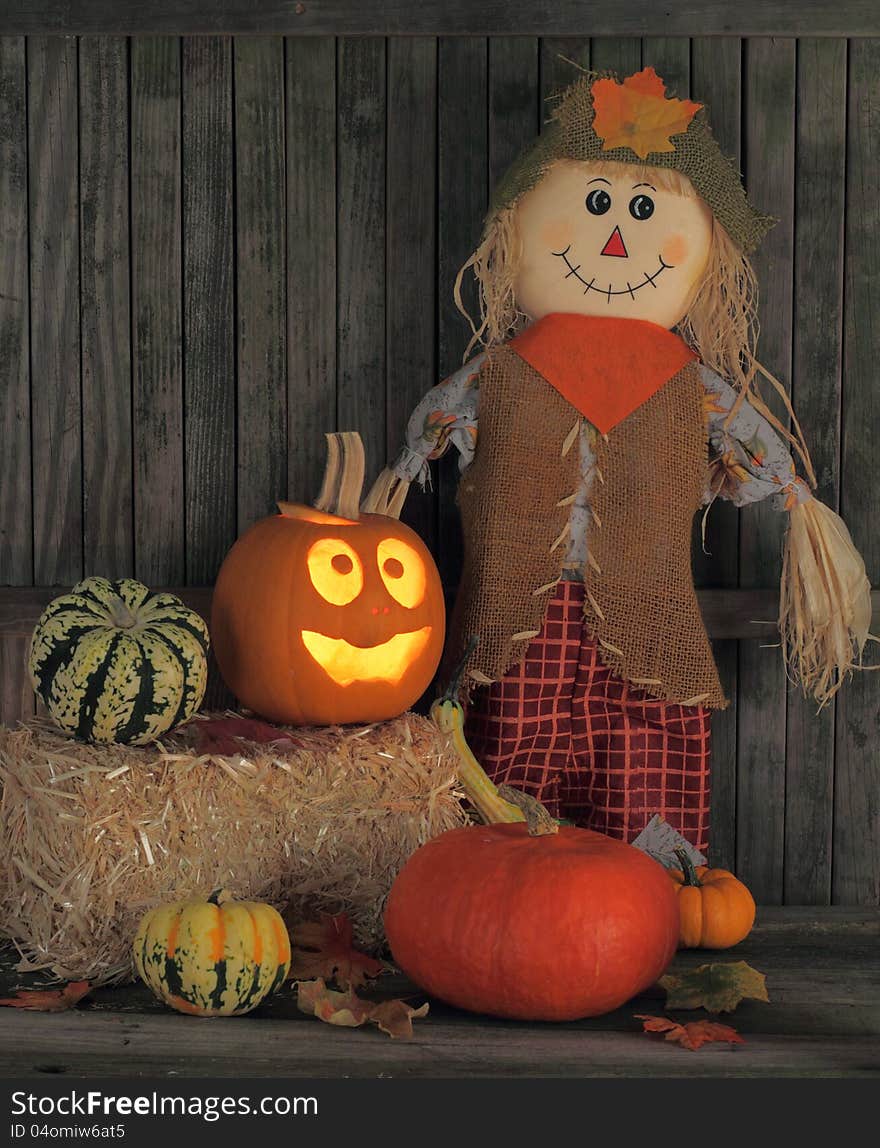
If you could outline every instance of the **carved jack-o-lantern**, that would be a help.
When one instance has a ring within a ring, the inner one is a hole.
[[[436,670],[444,640],[445,614],[440,577],[430,554],[417,534],[389,514],[361,513],[358,506],[363,476],[363,450],[357,435],[331,435],[327,473],[316,507],[279,503],[280,514],[259,521],[236,542],[223,563],[214,592],[211,628],[215,653],[226,683],[244,705],[273,720],[294,724],[329,724],[390,719],[406,710],[427,688]]]

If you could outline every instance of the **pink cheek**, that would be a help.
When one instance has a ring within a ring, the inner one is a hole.
[[[683,235],[678,234],[670,237],[664,242],[660,253],[665,263],[676,266],[684,262],[688,256],[689,250],[687,241]]]
[[[570,223],[564,220],[557,219],[546,223],[542,227],[539,236],[542,246],[551,249],[555,252],[564,250],[572,241],[572,229]]]

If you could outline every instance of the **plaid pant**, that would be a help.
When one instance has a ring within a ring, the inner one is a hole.
[[[583,619],[584,588],[580,582],[561,581],[547,611],[541,632],[531,643],[522,662],[510,669],[500,680],[476,692],[467,716],[466,731],[471,748],[493,781],[518,787],[540,800],[552,814],[623,840],[632,841],[656,812],[702,852],[708,848],[710,731],[709,711],[701,706],[685,706],[655,700],[612,673],[599,658],[597,643],[587,634]]]

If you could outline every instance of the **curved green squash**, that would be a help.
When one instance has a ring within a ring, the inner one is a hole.
[[[207,680],[208,629],[203,619],[172,594],[153,594],[147,587],[131,578],[113,582],[92,576],[50,603],[37,623],[31,641],[29,668],[33,686],[62,730],[82,740],[143,745],[190,717],[201,703]]]

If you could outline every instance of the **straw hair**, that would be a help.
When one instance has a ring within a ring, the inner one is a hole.
[[[486,228],[481,243],[458,272],[453,289],[455,305],[468,322],[473,335],[467,346],[462,360],[466,361],[477,346],[489,348],[505,341],[527,317],[517,308],[514,291],[514,283],[521,253],[521,246],[516,224],[515,207],[500,210]],[[475,323],[463,302],[461,290],[464,277],[470,269],[477,281],[480,316],[479,326]]]
[[[295,744],[286,748],[243,743],[241,757],[199,756],[179,739],[143,749],[72,742],[43,720],[16,729],[0,728],[0,779],[3,789],[0,835],[0,931],[13,940],[21,954],[20,971],[44,970],[59,978],[114,982],[131,978],[131,943],[143,912],[158,904],[227,887],[239,898],[264,900],[280,908],[290,905],[293,921],[320,910],[349,912],[360,946],[375,950],[384,942],[380,913],[392,882],[409,855],[430,837],[466,823],[456,783],[456,760],[447,738],[426,718],[411,714],[370,727],[278,730]]]
[[[846,526],[835,512],[817,500],[812,499],[792,508],[785,550],[780,609],[780,625],[788,675],[823,706],[829,701],[854,669],[865,668],[861,664],[862,651],[870,635],[871,607],[870,585],[863,560],[854,545]]]

